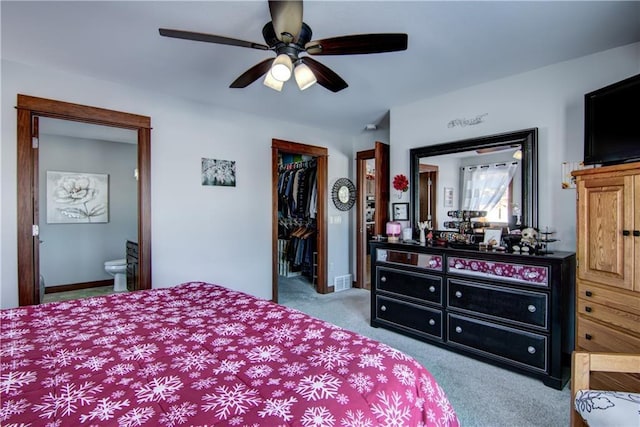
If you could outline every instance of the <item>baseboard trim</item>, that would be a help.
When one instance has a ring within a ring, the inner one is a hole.
[[[55,293],[62,292],[99,287],[110,286],[114,285],[114,279],[108,279],[106,280],[96,281],[70,284],[45,287],[45,294]]]

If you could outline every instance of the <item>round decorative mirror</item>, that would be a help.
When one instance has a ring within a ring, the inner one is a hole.
[[[354,205],[356,197],[356,193],[354,184],[347,178],[339,178],[335,183],[332,190],[332,199],[336,208],[340,210],[345,211],[349,210]]]

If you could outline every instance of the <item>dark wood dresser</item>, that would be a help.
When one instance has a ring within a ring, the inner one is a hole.
[[[126,262],[127,264],[126,273],[127,291],[134,291],[139,289],[138,270],[138,242],[126,241]]]
[[[539,378],[548,386],[561,390],[569,379],[570,357],[574,342],[573,328],[575,285],[575,253],[559,252],[543,255],[524,255],[433,247],[407,243],[371,242],[371,270],[372,284],[371,325],[388,329]]]

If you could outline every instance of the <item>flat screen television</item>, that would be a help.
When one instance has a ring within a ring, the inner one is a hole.
[[[634,76],[589,93],[585,94],[585,119],[584,164],[596,164],[609,165],[636,161],[640,160],[640,74]]]

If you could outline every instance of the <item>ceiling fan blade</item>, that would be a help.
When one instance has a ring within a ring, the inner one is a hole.
[[[364,34],[343,36],[313,41],[308,42],[305,47],[307,53],[315,55],[343,55],[380,53],[407,50],[408,38],[407,34],[401,33],[381,33],[379,34]]]
[[[304,56],[299,59],[310,68],[314,74],[317,80],[317,83],[329,90],[335,93],[348,87],[348,84],[343,79],[330,69],[324,65],[310,57]]]
[[[182,39],[228,45],[251,48],[262,50],[269,50],[270,48],[265,45],[222,36],[195,32],[160,28],[159,32],[162,36]]]
[[[258,79],[267,72],[269,71],[273,62],[273,58],[269,58],[255,65],[246,71],[235,80],[230,86],[230,88],[244,88],[246,87]]]
[[[296,39],[300,31],[302,24],[303,7],[302,0],[269,0],[269,7],[274,29],[277,38],[285,43],[289,43]]]

